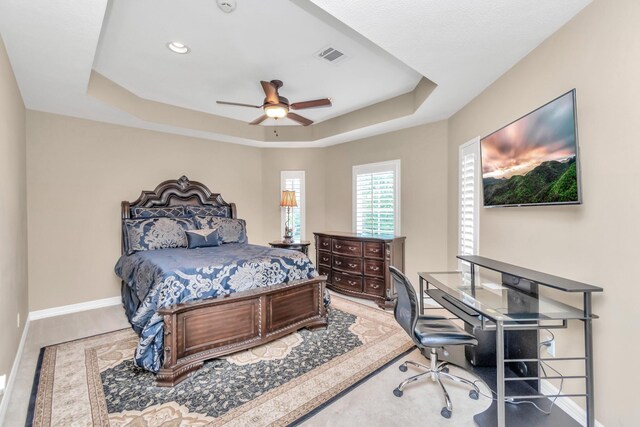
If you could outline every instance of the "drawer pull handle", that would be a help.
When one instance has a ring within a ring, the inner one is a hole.
[[[377,284],[373,284],[369,286],[374,289],[378,289],[380,286]]]
[[[342,281],[341,280],[341,278],[337,277],[335,277],[335,281],[338,282]]]
[[[349,250],[354,251],[358,248],[355,247],[348,247]]]
[[[348,283],[353,286],[357,285],[356,284],[356,282],[354,281],[350,281],[349,279]]]
[[[347,265],[351,268],[356,268],[357,266],[357,264],[349,264]]]
[[[379,267],[375,266],[370,266],[370,269],[374,271],[378,271],[379,269]]]
[[[335,246],[336,249],[340,249],[342,246],[337,244]]]
[[[341,265],[343,263],[340,261],[335,261],[336,266],[337,265]]]
[[[370,249],[370,252],[377,253],[381,251],[378,249]]]
[[[324,245],[322,246],[328,246],[328,243],[326,242],[321,243]]]

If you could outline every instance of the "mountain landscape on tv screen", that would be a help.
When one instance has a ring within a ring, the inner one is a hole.
[[[561,161],[545,161],[523,175],[515,175],[502,179],[490,177],[483,179],[484,195],[484,206],[531,204],[578,202],[578,185],[576,156]]]

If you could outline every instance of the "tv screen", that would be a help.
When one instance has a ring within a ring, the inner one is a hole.
[[[581,204],[580,178],[579,172],[575,96],[574,89],[508,125],[481,139],[482,176],[484,203],[484,207],[562,204]]]

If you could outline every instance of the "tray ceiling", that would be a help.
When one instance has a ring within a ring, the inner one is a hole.
[[[212,0],[192,0],[185,2],[170,0],[111,0],[94,65],[96,71],[135,94],[146,99],[249,122],[262,114],[260,110],[230,106],[216,105],[215,100],[221,100],[260,105],[265,97],[258,81],[278,79],[285,83],[279,92],[292,102],[331,97],[333,107],[304,110],[301,114],[317,122],[341,115],[413,90],[421,75],[348,27],[329,16],[315,15],[287,0],[241,0],[233,13],[223,13]],[[331,45],[346,55],[334,64],[318,57],[317,52]],[[166,43],[175,40],[185,44],[192,50],[187,55],[176,54],[167,49]],[[281,120],[278,124],[295,124],[289,120]],[[264,124],[275,124],[272,119]]]
[[[351,0],[239,0],[237,9],[229,15],[219,10],[213,0],[133,0],[85,0],[79,3],[62,0],[3,0],[0,4],[0,31],[27,108],[135,127],[258,146],[325,146],[448,118],[586,6],[591,0],[495,0],[489,3],[472,0],[407,0],[366,2]],[[258,80],[282,79],[286,85],[280,91],[293,102],[329,96],[335,101],[332,109],[308,110],[303,114],[319,123],[308,127],[286,126],[280,140],[272,135],[271,126],[260,126],[261,131],[243,130],[244,123],[258,116],[261,111],[214,105],[217,99],[258,105],[263,98]],[[333,65],[313,57],[325,46],[332,46],[346,53],[347,59]],[[182,41],[192,49],[188,55],[176,55],[166,48],[167,41]],[[229,126],[194,126],[207,120],[233,124]]]

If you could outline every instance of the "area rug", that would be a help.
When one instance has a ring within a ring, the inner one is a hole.
[[[302,330],[265,345],[207,362],[201,369],[173,388],[155,388],[154,375],[133,365],[132,358],[138,337],[130,330],[123,330],[47,347],[43,350],[34,385],[34,396],[27,421],[35,426],[88,426],[139,427],[164,426],[282,426],[298,422],[345,393],[412,348],[413,344],[390,313],[333,296],[328,329],[314,331]]]

